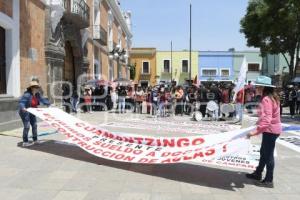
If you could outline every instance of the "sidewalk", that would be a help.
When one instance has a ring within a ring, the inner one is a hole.
[[[58,200],[64,199],[81,200],[159,200],[177,200],[210,199],[214,200],[221,199],[270,199],[275,200],[290,199],[298,199],[300,195],[300,158],[299,153],[277,144],[278,157],[276,161],[275,180],[275,189],[269,189],[256,187],[251,180],[245,178],[245,171],[231,169],[212,166],[202,166],[187,164],[157,165],[142,165],[114,162],[95,157],[74,146],[64,144],[57,142],[65,138],[60,134],[54,134],[43,137],[44,143],[27,148],[20,148],[20,138],[0,136],[0,149],[1,153],[0,162],[0,194],[4,199],[43,200],[51,199]],[[78,116],[94,124],[104,122],[101,113],[95,113]],[[253,142],[258,143],[260,138],[255,138]],[[177,126],[184,126],[186,122]],[[222,124],[214,122],[216,126]],[[20,132],[20,128],[13,133]],[[157,133],[149,132],[156,136]],[[121,118],[126,119],[125,114]],[[124,128],[118,128],[121,132]],[[169,119],[159,119],[163,121]]]

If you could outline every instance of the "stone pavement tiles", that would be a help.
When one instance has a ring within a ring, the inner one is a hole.
[[[27,148],[20,147],[20,138],[0,136],[0,193],[1,199],[38,199],[80,199],[87,200],[91,199],[136,200],[192,199],[261,199],[299,199],[300,193],[300,155],[296,152],[277,144],[278,157],[276,159],[275,180],[275,189],[269,189],[256,187],[251,180],[245,178],[246,171],[236,170],[211,166],[202,166],[187,164],[155,165],[142,165],[114,162],[95,157],[74,146],[57,143],[56,141],[65,139],[59,134],[43,137],[45,143]],[[259,138],[255,138],[253,142],[260,143]]]

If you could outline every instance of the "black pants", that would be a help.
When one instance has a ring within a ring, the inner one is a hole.
[[[296,114],[299,114],[300,108],[300,101],[297,101],[296,104]]]
[[[182,100],[176,100],[176,101],[175,115],[181,114],[182,116],[183,114],[184,108],[184,104]]]
[[[260,152],[260,158],[258,167],[256,169],[256,173],[261,175],[266,165],[267,172],[266,173],[265,181],[272,182],[273,180],[273,174],[275,165],[274,158],[274,152],[276,140],[277,139],[279,135],[274,134],[265,132],[264,134],[263,132],[263,137]]]
[[[291,116],[294,116],[295,114],[295,101],[289,101],[290,113]]]

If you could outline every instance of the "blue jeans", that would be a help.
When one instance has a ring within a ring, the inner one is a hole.
[[[272,182],[273,180],[273,174],[275,165],[274,158],[274,152],[276,141],[279,135],[277,135],[270,133],[264,132],[260,151],[260,158],[258,167],[256,169],[256,173],[258,174],[262,174],[263,171],[266,166],[266,170],[267,168],[265,180],[269,182]]]
[[[36,116],[26,111],[25,112],[21,111],[20,110],[19,114],[22,120],[24,126],[23,131],[23,142],[28,142],[28,133],[30,128],[30,124],[32,127],[32,133],[33,141],[36,141],[37,139],[37,123]]]
[[[163,117],[165,116],[165,103],[164,102],[160,102],[159,105],[160,116]]]
[[[242,122],[243,114],[243,105],[240,103],[236,103],[236,113],[238,117],[240,122]]]
[[[118,101],[119,99],[119,109],[120,113],[124,112],[125,110],[125,97],[121,96],[120,95]]]

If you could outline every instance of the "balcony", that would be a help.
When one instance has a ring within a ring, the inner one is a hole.
[[[63,3],[63,5],[65,9],[64,15],[63,17],[66,22],[72,23],[79,27],[80,29],[87,28],[89,27],[90,23],[90,9],[88,5],[86,4],[84,0],[64,0]]]
[[[94,40],[100,41],[99,42],[100,44],[106,46],[107,44],[107,33],[104,28],[103,28],[99,25],[94,25],[93,28],[93,36]]]

